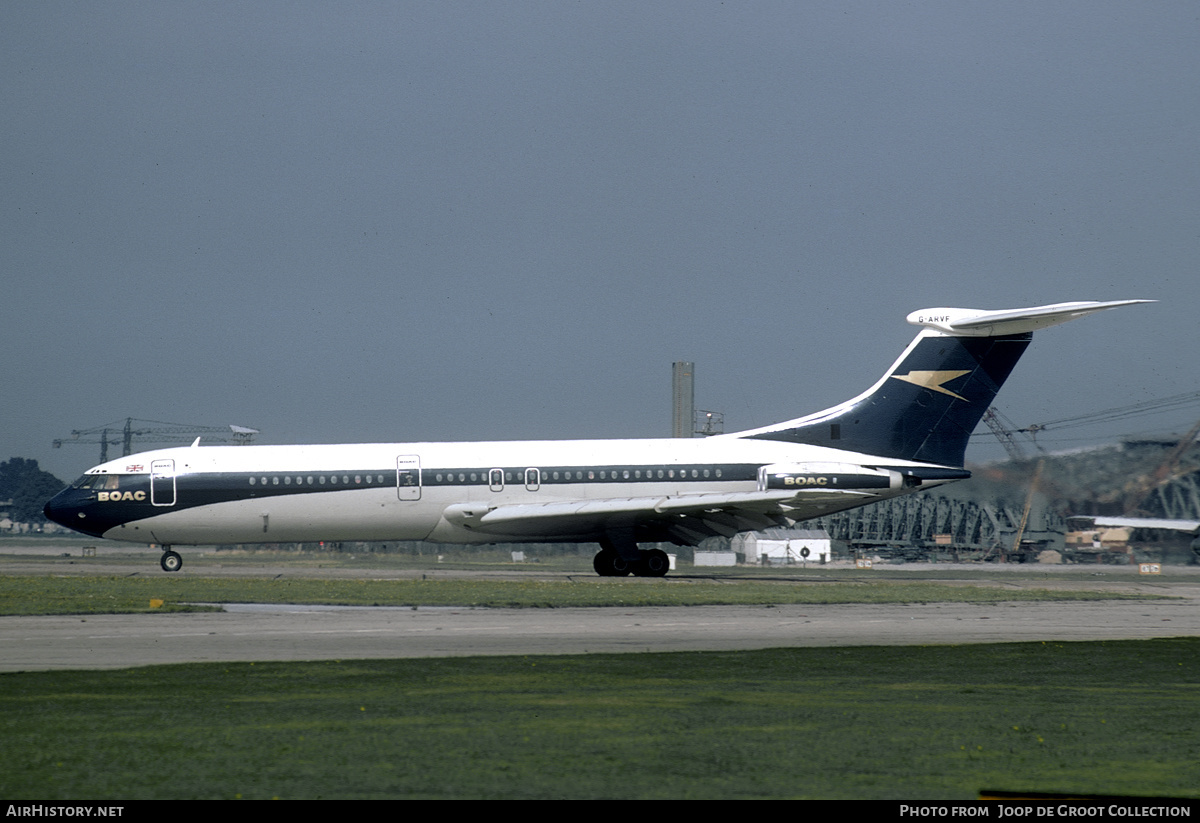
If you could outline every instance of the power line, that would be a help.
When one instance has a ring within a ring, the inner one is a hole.
[[[1057,419],[1019,429],[1019,431],[1035,433],[1052,428],[1066,428],[1125,419],[1184,408],[1195,405],[1200,405],[1200,391],[1158,399],[1142,401],[1124,406],[1100,410],[1077,416]]]
[[[1035,439],[1041,433],[1050,430],[1057,432],[1060,430],[1123,420],[1155,414],[1165,413],[1200,405],[1200,391],[1197,391],[1100,410],[1021,427],[1015,426],[997,410],[992,410],[1004,424],[1004,428],[1010,433],[1020,433]],[[977,432],[972,436],[986,436],[992,432]],[[1060,441],[1064,439],[1056,436],[1053,440]]]

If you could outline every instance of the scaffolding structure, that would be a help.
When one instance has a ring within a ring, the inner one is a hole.
[[[831,537],[856,549],[868,549],[911,559],[924,558],[932,550],[1002,559],[1029,559],[1048,549],[1061,551],[1064,547],[1065,523],[1062,518],[1040,506],[1035,506],[1028,516],[1018,550],[1014,553],[1012,545],[1021,528],[1022,512],[1006,505],[928,495],[913,495],[885,501],[805,522],[805,527],[825,529]]]

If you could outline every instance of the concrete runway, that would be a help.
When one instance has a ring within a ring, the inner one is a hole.
[[[0,617],[0,671],[115,668],[185,662],[423,657],[747,649],[807,646],[976,643],[1012,641],[1127,639],[1200,635],[1200,582],[1193,575],[1175,582],[1158,579],[1147,585],[1134,578],[1119,585],[1182,598],[1169,601],[1126,601],[900,605],[827,605],[821,606],[528,609],[397,608],[229,605],[223,613]]]
[[[408,608],[250,605],[228,605],[219,613],[0,617],[0,671],[114,668],[188,662],[560,654],[753,649],[777,647],[977,643],[1015,641],[1127,639],[1200,635],[1200,566],[1167,567],[1161,576],[1140,576],[1133,567],[1030,566],[906,564],[888,566],[878,574],[885,580],[894,571],[953,584],[1103,590],[1171,596],[1179,599],[1154,601],[1014,602],[995,604],[836,605],[524,609]],[[202,563],[186,566],[182,573],[208,576],[360,578],[384,579],[468,577],[570,579],[580,575],[527,567],[506,571],[466,571],[436,566],[404,570],[324,568],[265,557],[262,563]],[[104,552],[105,563],[80,557],[78,546],[0,544],[0,573],[16,575],[159,575],[156,549]],[[699,573],[689,567],[677,575]]]

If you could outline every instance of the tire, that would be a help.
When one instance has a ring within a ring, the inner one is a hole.
[[[669,556],[663,551],[659,549],[652,549],[645,552],[642,561],[643,575],[649,577],[664,577],[668,572],[670,568]]]
[[[622,577],[628,575],[633,572],[635,568],[635,564],[625,559],[619,555],[615,555],[612,559],[611,564],[611,572],[612,576]]]
[[[617,556],[614,551],[602,550],[594,556],[593,563],[593,567],[596,573],[600,576],[606,577],[615,575],[612,566],[612,559]]]

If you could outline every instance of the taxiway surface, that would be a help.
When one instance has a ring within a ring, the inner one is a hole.
[[[189,662],[334,659],[756,649],[807,646],[978,643],[1012,641],[1126,639],[1200,635],[1200,590],[1191,582],[1171,591],[1184,599],[1155,601],[1029,602],[982,605],[953,604],[512,609],[404,608],[230,605],[221,613],[0,617],[0,671],[115,668]]]
[[[1039,567],[1036,583],[1028,579],[1028,569],[994,567],[985,575],[997,586],[1099,589],[1170,597],[1161,600],[1031,601],[984,604],[960,603],[506,609],[227,605],[223,612],[149,614],[0,617],[0,671],[113,668],[191,662],[556,654],[759,649],[772,647],[979,643],[1013,641],[1127,639],[1200,635],[1200,567],[1178,567],[1161,576],[1141,576],[1129,568],[1100,567],[1080,581],[1078,567]],[[202,570],[203,575],[406,578],[411,577],[530,577],[531,571],[482,572],[445,569],[369,571],[268,562],[254,567],[211,565]],[[135,555],[114,565],[79,561],[62,556],[32,557],[22,548],[23,557],[4,557],[3,573],[19,575],[159,574],[145,558]],[[938,575],[961,567],[964,584],[979,584],[979,567],[939,565]],[[570,573],[531,573],[551,579],[570,579]],[[920,563],[905,568],[921,574],[934,567]]]

